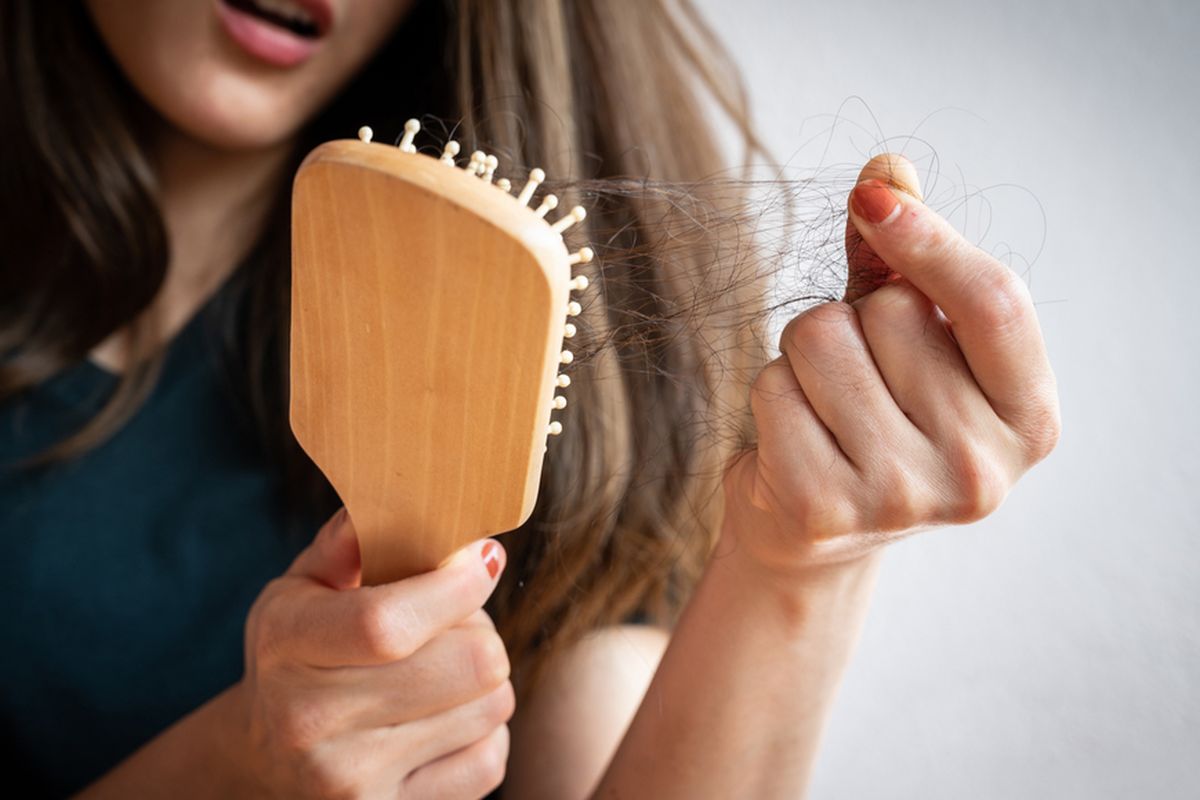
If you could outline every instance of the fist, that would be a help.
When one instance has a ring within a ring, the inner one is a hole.
[[[505,558],[503,548],[490,538],[467,545],[434,572],[379,586],[361,586],[358,545],[350,519],[339,511],[283,576],[269,583],[252,608],[246,627],[246,675],[235,689],[242,720],[241,753],[258,796],[298,798],[479,798],[502,782],[508,753],[507,723],[515,707],[505,647],[482,606],[494,588]]]
[[[752,386],[750,401],[758,434],[756,448],[741,454],[725,474],[726,533],[754,558],[773,567],[792,568],[854,560],[895,539],[930,526],[976,521],[996,510],[1018,478],[1053,449],[1060,434],[1060,417],[1055,383],[1028,288],[1008,267],[969,243],[919,199],[913,166],[897,156],[880,156],[868,163],[850,197],[846,240],[851,271],[845,300],[817,305],[791,320],[782,332],[779,357],[764,367]]]

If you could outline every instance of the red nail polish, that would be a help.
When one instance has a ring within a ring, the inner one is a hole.
[[[900,201],[887,185],[877,179],[868,179],[857,184],[851,194],[850,203],[853,212],[872,224],[879,224],[889,220],[897,214],[900,207]]]
[[[488,541],[480,552],[490,577],[494,579],[500,568],[499,548],[495,541]]]

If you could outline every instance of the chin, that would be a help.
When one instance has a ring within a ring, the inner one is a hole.
[[[317,109],[294,98],[269,82],[249,78],[234,71],[217,69],[188,80],[188,92],[172,91],[173,87],[155,94],[152,87],[140,88],[142,94],[172,128],[191,139],[218,150],[247,150],[272,148],[291,139]]]
[[[355,74],[398,25],[411,0],[84,0],[101,39],[133,88],[178,132],[216,149],[239,150],[273,147],[291,139]]]

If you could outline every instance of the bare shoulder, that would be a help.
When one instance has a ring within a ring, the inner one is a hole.
[[[517,711],[511,723],[512,739],[505,791],[507,797],[565,800],[587,797],[600,778],[642,700],[670,639],[667,630],[653,626],[625,625],[600,628],[550,661],[542,680],[530,698]]]

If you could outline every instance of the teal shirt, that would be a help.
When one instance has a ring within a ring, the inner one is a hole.
[[[116,377],[86,361],[0,406],[0,609],[0,714],[7,785],[33,787],[21,797],[64,795],[82,788],[173,723],[239,679],[243,665],[243,629],[249,607],[266,582],[280,574],[311,539],[322,520],[301,518],[286,509],[280,477],[259,447],[248,415],[234,394],[228,368],[223,367],[213,310],[224,293],[219,293],[172,341],[157,387],[139,410],[114,436],[75,460],[36,470],[13,470],[10,465],[74,430],[98,408],[116,385]]]

